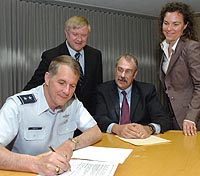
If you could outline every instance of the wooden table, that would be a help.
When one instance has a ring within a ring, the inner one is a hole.
[[[133,149],[133,151],[125,161],[124,163],[119,165],[116,171],[115,176],[200,176],[200,132],[195,136],[184,136],[182,131],[169,131],[158,136],[172,141],[169,143],[160,144],[145,146],[135,146],[126,142],[122,141],[113,135],[111,134],[103,134],[103,140],[94,145],[95,146],[113,147],[120,148],[126,148]],[[0,176],[32,176],[36,174],[18,172],[6,171],[0,170]]]

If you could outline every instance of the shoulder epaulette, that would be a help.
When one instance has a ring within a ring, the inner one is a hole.
[[[27,94],[25,95],[21,95],[17,96],[21,102],[22,104],[26,104],[33,103],[37,101],[34,95],[35,94]]]

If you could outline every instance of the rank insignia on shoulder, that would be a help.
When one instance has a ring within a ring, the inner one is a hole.
[[[33,103],[37,101],[34,95],[35,94],[29,94],[25,95],[21,95],[17,96],[21,102],[22,104],[26,104]]]

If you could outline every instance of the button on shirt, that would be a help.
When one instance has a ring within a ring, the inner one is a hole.
[[[84,107],[80,101],[76,97],[67,103],[63,109],[59,109],[52,111],[49,107],[46,101],[43,90],[43,85],[42,85],[27,91],[25,91],[15,95],[8,98],[6,102],[0,111],[0,142],[3,146],[7,146],[15,137],[17,135],[12,151],[25,154],[36,155],[48,151],[48,145],[52,145],[53,147],[57,147],[69,138],[73,138],[74,130],[77,128],[81,130],[81,131],[85,131],[89,128],[93,127],[97,123]],[[26,94],[33,94],[36,100],[34,103],[22,104],[17,96]]]

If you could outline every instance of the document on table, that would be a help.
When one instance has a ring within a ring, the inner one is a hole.
[[[112,162],[117,163],[121,163],[121,165],[132,151],[132,149],[118,148],[101,147],[89,146],[84,148],[74,151],[72,157],[73,158],[84,159],[100,161]]]
[[[100,161],[82,160],[76,159],[72,159],[71,161],[70,159],[71,171],[68,171],[61,174],[58,175],[60,176],[113,176],[117,168],[118,164],[119,163],[104,162]],[[39,176],[43,176],[41,175],[36,175]]]
[[[60,174],[60,176],[113,176],[117,168],[118,164],[119,163],[113,163],[107,162],[97,161],[73,159],[71,161],[70,159],[71,171],[64,172],[63,174]]]
[[[116,170],[119,163],[121,163],[122,164],[132,151],[132,149],[117,148],[101,147],[90,146],[77,150],[73,152],[72,159],[70,160],[71,170],[63,173],[64,174],[60,174],[60,176],[113,176]]]
[[[165,139],[152,135],[150,137],[143,139],[127,139],[117,136],[117,137],[126,142],[128,142],[135,145],[148,145],[162,143],[170,142],[170,140]]]

